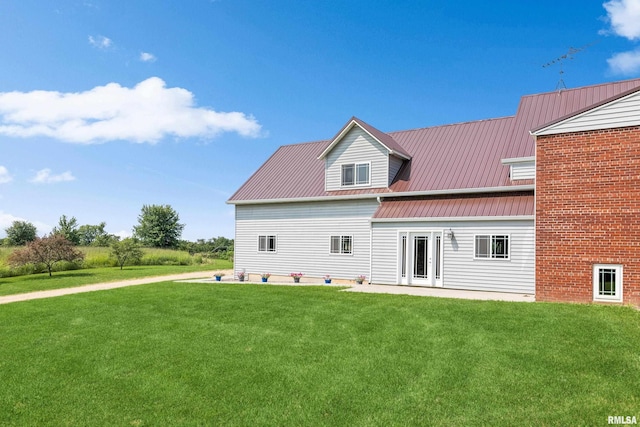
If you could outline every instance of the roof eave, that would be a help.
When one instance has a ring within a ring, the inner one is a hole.
[[[227,200],[226,204],[241,205],[263,204],[292,203],[326,201],[357,200],[396,197],[419,197],[421,196],[454,195],[472,194],[510,192],[531,191],[535,191],[535,184],[528,184],[524,185],[520,185],[493,187],[471,188],[419,191],[380,193],[369,193],[353,195],[321,196],[293,198],[264,199],[244,200]]]
[[[414,222],[418,221],[423,222],[443,222],[466,221],[498,221],[521,220],[535,220],[535,215],[512,215],[514,216],[505,215],[503,216],[478,216],[444,217],[418,217],[396,218],[372,218],[369,222],[376,223],[384,223],[407,222]]]

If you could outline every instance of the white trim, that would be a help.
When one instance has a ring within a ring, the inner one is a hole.
[[[619,264],[593,264],[593,300],[600,302],[623,302],[623,266]],[[597,272],[601,269],[611,269],[616,271],[616,280],[615,284],[616,288],[616,295],[610,296],[603,296],[599,295],[599,281]]]
[[[574,131],[563,129],[557,129],[557,127],[561,126],[570,121],[576,120],[597,111],[615,104],[622,102],[628,98],[638,95],[640,88],[636,88],[633,92],[605,103],[589,109],[578,114],[572,115],[561,120],[534,131],[530,131],[531,136],[540,136],[557,134],[570,133],[574,132]],[[634,120],[630,120],[624,123],[618,123],[606,126],[589,127],[579,130],[580,132],[585,131],[616,128],[620,128],[630,126],[637,126],[640,122],[634,114]]]
[[[369,222],[376,223],[386,223],[409,222],[444,222],[477,221],[508,221],[535,220],[535,215],[523,215],[521,216],[485,216],[487,217],[480,216],[458,217],[422,217],[400,218],[372,218]]]
[[[501,163],[504,165],[508,165],[520,163],[535,162],[536,158],[535,156],[528,156],[530,157],[525,157],[511,158],[501,159]]]
[[[387,150],[388,154],[392,154],[396,156],[406,160],[410,160],[411,158],[390,148],[360,125],[353,118],[343,129],[332,141],[329,145],[321,154],[317,159],[320,160],[324,159],[326,156],[355,125],[381,145]]]
[[[445,231],[437,228],[423,230],[412,228],[403,229],[397,229],[396,236],[397,246],[396,259],[396,279],[398,284],[402,285],[434,287],[444,287],[444,259]],[[427,237],[427,251],[425,255],[428,260],[425,266],[427,277],[415,277],[413,272],[415,267],[415,237]],[[436,243],[438,236],[440,239],[440,252],[438,256],[435,255]],[[402,262],[402,254],[403,248],[406,250],[404,264]],[[402,237],[406,238],[406,246],[402,246]],[[440,272],[440,277],[436,279],[436,271],[438,268]],[[405,278],[402,277],[402,271],[403,265],[405,269]],[[435,259],[439,260],[439,264],[437,267]]]
[[[412,197],[421,196],[444,195],[474,194],[485,193],[519,192],[535,190],[535,185],[531,184],[519,185],[495,187],[475,188],[450,189],[446,190],[436,190],[405,192],[391,192],[371,193],[352,195],[323,196],[292,198],[264,199],[242,200],[233,201],[228,199],[225,203],[236,205],[265,204],[308,202],[369,199],[381,197]]]

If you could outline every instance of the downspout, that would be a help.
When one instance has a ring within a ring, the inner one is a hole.
[[[373,280],[373,275],[372,277],[373,271],[373,231],[372,227],[373,223],[370,219],[370,261],[369,266],[370,264],[369,279],[369,284],[372,284]],[[382,200],[380,196],[376,196],[376,200],[379,206],[380,205]]]

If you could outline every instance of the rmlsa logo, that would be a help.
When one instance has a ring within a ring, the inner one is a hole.
[[[624,424],[622,425],[631,424],[637,424],[637,421],[635,416],[608,416],[608,424]]]

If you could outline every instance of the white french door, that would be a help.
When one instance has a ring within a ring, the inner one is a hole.
[[[403,232],[399,233],[399,282],[403,284],[421,286],[443,286],[442,278],[443,274],[443,235],[442,231],[421,231],[419,232]]]

